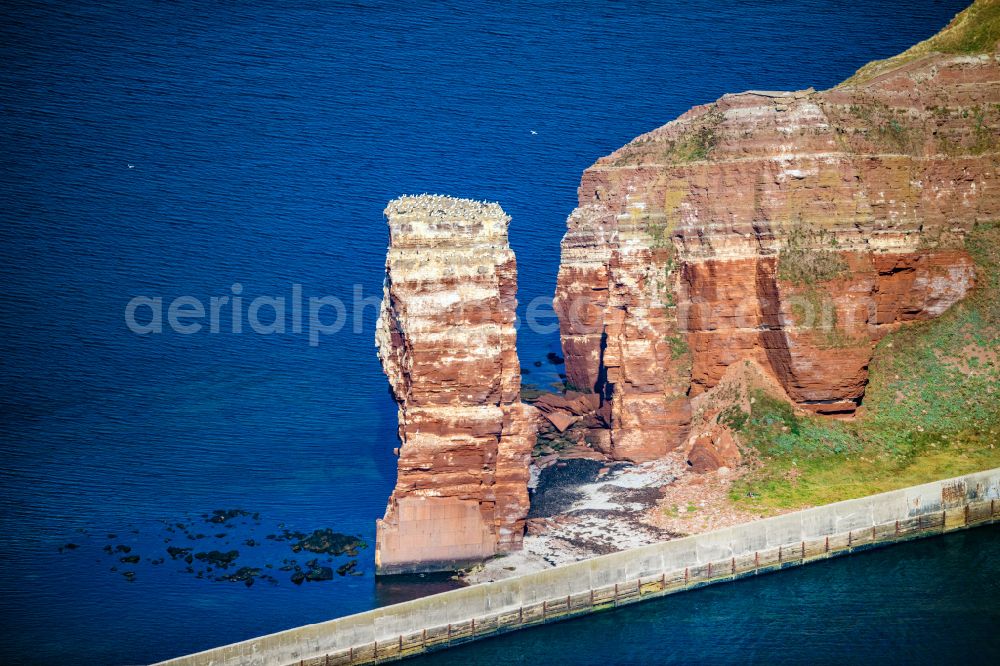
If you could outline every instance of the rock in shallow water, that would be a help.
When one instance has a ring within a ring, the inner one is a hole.
[[[329,528],[314,530],[311,535],[304,537],[290,547],[295,553],[304,550],[315,553],[320,553],[332,555],[343,555],[356,556],[358,548],[367,548],[367,543],[358,536],[351,536],[336,532]]]
[[[226,568],[232,564],[239,555],[239,551],[233,550],[224,552],[216,550],[206,552],[195,553],[194,558],[213,566],[220,568]]]
[[[216,578],[217,581],[242,582],[248,587],[252,586],[255,578],[262,575],[261,569],[252,567],[242,567],[233,573],[228,575]]]

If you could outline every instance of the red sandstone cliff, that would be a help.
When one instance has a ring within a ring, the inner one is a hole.
[[[579,390],[598,392],[610,431],[608,453],[617,458],[649,461],[681,445],[694,446],[706,466],[721,464],[704,432],[691,432],[692,398],[715,387],[733,364],[748,360],[762,368],[797,405],[824,414],[850,415],[862,404],[874,343],[905,322],[938,316],[974,285],[975,270],[962,245],[973,223],[1000,217],[1000,58],[995,35],[983,47],[979,20],[997,7],[997,0],[980,0],[942,33],[892,60],[871,64],[846,83],[828,91],[754,92],[727,95],[637,139],[585,170],[579,190],[579,206],[568,218],[556,295],[568,381]]]
[[[508,217],[499,206],[439,196],[420,196],[395,199],[386,208],[391,237],[386,264],[384,298],[375,336],[378,352],[398,405],[400,446],[397,484],[377,529],[376,567],[380,573],[441,570],[480,560],[497,552],[520,548],[528,506],[528,469],[535,428],[534,409],[519,402],[520,370],[515,348],[516,262],[507,240]]]

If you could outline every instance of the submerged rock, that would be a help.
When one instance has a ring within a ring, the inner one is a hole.
[[[305,576],[306,580],[313,582],[317,582],[329,580],[332,580],[333,576],[333,571],[331,567],[321,566],[312,568]]]
[[[216,550],[206,552],[199,552],[194,555],[195,559],[220,568],[228,568],[236,559],[239,555],[239,551],[233,550],[223,552]]]
[[[215,578],[219,581],[238,582],[242,582],[248,587],[252,586],[255,578],[261,576],[262,572],[261,569],[252,567],[242,567],[231,574]]]
[[[240,509],[229,509],[227,510],[219,509],[213,511],[211,516],[207,518],[207,521],[211,523],[222,524],[234,518],[251,515],[247,511]]]
[[[351,560],[337,568],[337,572],[339,576],[352,575],[362,575],[361,573],[355,571],[358,564],[357,560]]]
[[[315,553],[322,553],[332,555],[343,555],[356,556],[358,548],[366,548],[367,544],[360,537],[347,535],[335,532],[329,528],[316,530],[310,535],[301,539],[291,547],[294,552],[304,550]]]

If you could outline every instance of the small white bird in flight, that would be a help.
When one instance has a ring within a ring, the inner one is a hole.
[[[129,169],[133,169],[134,167],[134,165],[133,164],[129,164],[127,165]]]
[[[534,130],[530,130],[530,133],[533,135],[537,135],[538,133]]]

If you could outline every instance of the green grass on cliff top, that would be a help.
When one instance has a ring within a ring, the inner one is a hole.
[[[735,411],[729,421],[744,443],[760,452],[761,466],[735,483],[730,497],[739,504],[760,512],[825,504],[1000,466],[1000,223],[978,225],[965,245],[977,264],[977,286],[973,293],[937,319],[907,326],[882,340],[876,349],[864,403],[865,414],[850,422],[796,414],[788,404],[758,391],[749,415]]]
[[[932,37],[917,44],[901,54],[884,60],[874,61],[865,65],[840,85],[850,85],[863,83],[883,73],[933,52],[970,55],[992,52],[1000,38],[1000,0],[978,0],[958,14],[949,25]]]

